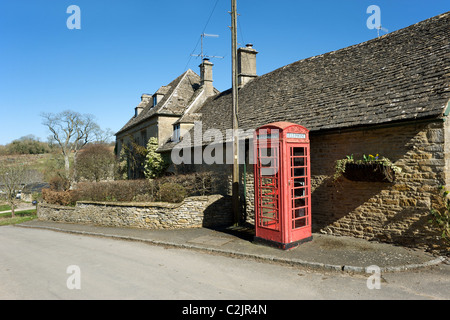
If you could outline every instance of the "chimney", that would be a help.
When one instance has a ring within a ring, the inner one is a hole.
[[[141,97],[141,102],[145,104],[150,102],[152,97],[151,95],[147,94],[143,94]]]
[[[135,117],[136,117],[142,112],[144,108],[148,103],[151,99],[152,98],[151,96],[147,94],[143,94],[141,97],[141,102],[135,109]]]
[[[257,77],[256,68],[256,55],[258,52],[254,49],[252,44],[247,44],[245,48],[239,48],[238,51],[238,83],[239,87],[243,87],[247,83],[254,78]]]
[[[212,69],[213,65],[214,64],[210,62],[208,58],[204,58],[202,63],[199,66],[200,68],[201,86],[203,86],[208,97],[214,95],[213,78]]]

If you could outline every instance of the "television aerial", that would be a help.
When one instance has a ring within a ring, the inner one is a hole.
[[[213,56],[205,55],[204,52],[204,44],[203,46],[204,38],[207,37],[213,37],[218,38],[219,36],[220,35],[202,33],[201,36],[201,53],[199,54],[191,54],[191,56],[197,57],[201,57],[202,61],[203,61],[204,58],[217,58],[222,59],[225,57],[221,56]]]
[[[389,30],[381,26],[381,23],[377,28],[376,26],[378,38],[380,37],[380,32],[382,31],[386,33],[390,32],[388,31]]]

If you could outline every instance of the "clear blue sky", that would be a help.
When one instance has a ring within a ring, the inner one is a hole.
[[[214,85],[221,91],[231,87],[231,36],[229,28],[231,0],[179,0],[167,1],[145,0],[0,0],[0,145],[32,133],[46,142],[49,132],[41,123],[40,112],[58,112],[69,109],[82,113],[92,113],[101,127],[118,131],[131,117],[142,93],[153,93],[161,86],[167,84],[189,68],[199,73],[200,58],[190,57],[191,53],[200,53],[199,39],[202,32],[219,35],[219,38],[205,38],[205,54],[223,56],[225,59],[214,59]],[[369,5],[378,5],[381,10],[381,24],[391,32],[448,11],[450,7],[449,0],[347,0],[343,1],[321,0],[310,1],[296,0],[238,0],[239,22],[238,39],[241,45],[252,43],[259,52],[257,59],[258,74],[261,75],[293,62],[369,40],[377,36],[376,30],[369,30],[365,24],[369,16],[366,12]],[[66,11],[71,4],[81,8],[81,30],[69,30],[65,24],[70,15]],[[204,28],[210,16],[209,24]]]

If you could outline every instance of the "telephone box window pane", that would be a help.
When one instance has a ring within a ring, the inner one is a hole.
[[[276,230],[277,228],[277,221],[275,220],[263,218],[260,218],[259,221],[259,226],[262,227],[263,227]]]
[[[275,154],[275,148],[268,147],[266,148],[262,147],[261,149],[260,147],[260,158],[262,158],[269,157],[269,158],[274,156]]]
[[[303,178],[294,178],[294,188],[303,187],[305,186],[306,182],[306,178],[302,177]]]
[[[296,188],[298,189],[293,189],[293,198],[296,198],[305,197],[306,193],[306,188]]]
[[[305,158],[303,157],[299,157],[301,158],[293,158],[293,165],[294,167],[305,166]]]
[[[261,207],[268,208],[273,209],[271,210],[276,210],[277,208],[277,199],[275,198],[262,198],[261,200],[260,198],[260,203]]]
[[[306,218],[302,218],[304,219],[298,219],[293,221],[293,229],[297,229],[303,227],[305,227],[307,225],[306,220]]]
[[[262,187],[272,187],[276,188],[277,187],[276,183],[277,179],[273,177],[264,177],[259,181],[261,182],[260,185]]]
[[[276,175],[277,171],[277,168],[267,167],[269,168],[261,168],[261,176],[272,176]]]
[[[274,208],[268,208],[262,207],[261,210],[261,216],[265,218],[276,219],[277,217],[277,210],[274,210]]]
[[[293,199],[293,208],[297,208],[304,207],[306,204],[306,199],[304,198],[296,198],[298,199]]]
[[[293,211],[293,219],[302,218],[306,216],[306,208],[298,208]]]
[[[260,190],[261,193],[260,194],[261,196],[270,197],[276,196],[276,193],[274,189],[269,187],[263,186],[262,187]]]
[[[292,155],[295,157],[300,156],[305,156],[305,148],[303,147],[295,147],[294,146],[293,151]]]
[[[306,171],[305,168],[296,168],[292,169],[293,173],[292,171],[292,177],[301,177],[305,176]]]
[[[259,149],[259,158],[262,160],[268,158],[275,158],[277,155],[277,148],[271,147],[262,147],[262,145]]]
[[[265,194],[261,194],[260,200],[263,201],[265,202],[263,203],[270,203],[268,202],[278,201],[277,197],[272,194],[264,193]]]

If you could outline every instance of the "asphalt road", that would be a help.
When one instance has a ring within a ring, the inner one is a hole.
[[[380,289],[368,289],[368,275],[353,275],[335,272],[326,273],[255,261],[214,255],[182,249],[170,249],[143,243],[63,233],[53,231],[6,226],[0,228],[0,299],[41,299],[45,300],[78,299],[133,299],[172,300],[176,299],[263,300],[348,299],[450,299],[450,266],[444,264],[419,271],[381,274]]]

